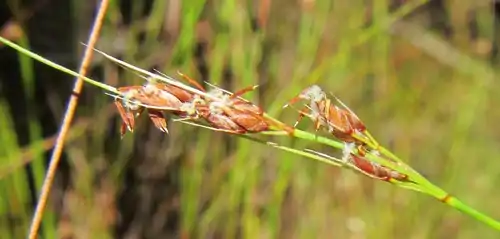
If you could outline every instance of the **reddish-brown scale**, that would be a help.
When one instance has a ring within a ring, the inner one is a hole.
[[[215,128],[232,131],[235,133],[260,132],[265,131],[269,129],[269,125],[267,121],[263,116],[264,112],[260,107],[250,102],[238,97],[244,94],[255,89],[255,86],[250,86],[237,91],[231,95],[220,90],[215,90],[214,96],[221,98],[221,101],[215,101],[203,98],[204,105],[202,106],[198,104],[196,107],[199,115]],[[195,81],[186,75],[179,73],[185,80],[193,84]],[[198,85],[202,91],[207,92],[204,88]]]
[[[352,163],[355,167],[368,176],[381,180],[386,181],[390,181],[390,179],[394,179],[400,181],[408,181],[408,176],[404,174],[395,171],[378,164],[374,163],[363,157],[358,156],[354,154],[351,154]]]
[[[156,87],[160,90],[162,90],[168,92],[173,95],[177,98],[182,102],[188,102],[192,100],[194,95],[194,94],[178,87],[172,85],[162,84],[156,84]]]
[[[232,107],[241,111],[247,112],[251,112],[255,114],[262,115],[264,114],[264,111],[258,106],[250,102],[238,97],[248,92],[255,90],[256,86],[250,86],[237,91],[231,95],[226,95],[221,90],[221,96],[225,95],[226,97],[229,96],[227,104],[228,107]],[[181,77],[190,83],[194,85],[203,92],[207,92],[206,89],[199,84],[194,80],[188,76],[182,73],[178,72]],[[205,101],[209,102],[212,100],[206,99]]]
[[[235,109],[231,109],[229,110],[225,110],[225,114],[233,121],[249,132],[260,132],[265,131],[269,129],[269,125],[264,118],[257,114],[250,113]]]
[[[241,112],[251,113],[254,114],[262,116],[264,113],[264,112],[260,107],[249,102],[239,99],[236,98],[231,100],[230,105],[233,108]]]
[[[135,117],[141,114],[145,107],[128,102],[125,102],[125,100],[137,101],[144,105],[158,107],[173,108],[172,113],[181,115],[183,112],[174,110],[180,108],[183,103],[192,100],[193,96],[191,93],[174,86],[160,83],[149,83],[144,86],[131,86],[121,87],[116,89],[124,95],[124,100],[115,100],[115,104],[123,121],[121,128],[121,136],[125,134],[127,128],[131,131],[133,131],[135,124]],[[162,131],[168,133],[166,120],[163,114],[160,110],[152,109],[147,109],[149,117],[155,126]]]
[[[204,119],[213,127],[217,129],[237,134],[242,134],[246,133],[246,130],[235,122],[230,118],[226,115],[221,113],[217,113],[211,112],[210,108],[207,105],[203,104],[198,104],[194,107],[196,107],[197,115],[198,115]]]
[[[148,112],[149,117],[155,126],[155,127],[159,129],[163,132],[168,133],[167,125],[165,117],[161,111],[157,110],[149,109]]]
[[[144,86],[132,86],[137,92],[131,96],[131,98],[140,102],[145,105],[157,107],[166,107],[175,109],[180,107],[183,102],[173,94],[158,87],[158,84],[148,84]],[[118,91],[121,91],[122,88],[118,88]]]
[[[205,88],[196,81],[191,78],[188,76],[179,71],[177,71],[178,75],[180,75],[183,79],[187,81],[191,84],[193,85],[198,89],[204,92],[206,91]]]
[[[252,91],[256,89],[256,86],[250,86],[245,88],[244,88],[237,91],[232,95],[229,97],[230,101],[230,105],[234,108],[240,111],[249,112],[262,116],[264,114],[264,110],[260,107],[248,101],[240,98],[238,97],[248,92]]]
[[[309,106],[301,110],[296,125],[306,114],[313,118],[316,130],[322,127],[339,139],[347,143],[351,143],[354,142],[358,144],[363,144],[353,136],[354,133],[359,132],[364,132],[366,129],[365,125],[361,121],[351,110],[345,109],[333,104],[331,100],[327,98],[325,93],[318,85],[314,85],[305,89],[297,96],[291,99],[286,106],[293,104],[300,100],[306,100],[310,101]]]
[[[131,110],[125,110],[121,102],[119,101],[115,101],[114,103],[117,109],[122,120],[122,123],[120,129],[120,133],[122,137],[124,136],[127,130],[133,131],[135,126],[135,118],[134,116],[135,112]]]
[[[146,106],[171,108],[170,112],[184,118],[193,118],[194,115],[180,109],[187,103],[192,102],[195,98],[195,94],[175,86],[161,83],[149,83],[143,86],[130,86],[117,88],[123,95],[124,101],[116,100],[115,104],[123,121],[121,129],[122,136],[127,128],[132,132],[135,124],[135,119]],[[244,133],[248,131],[255,132],[265,131],[269,128],[268,124],[259,116],[263,115],[263,110],[250,102],[237,97],[256,88],[254,87],[249,87],[239,91],[231,96],[225,95],[227,102],[216,110],[212,110],[214,102],[200,96],[199,99],[204,103],[195,105],[195,112],[215,128],[236,133]],[[166,120],[162,112],[156,109],[148,108],[148,114],[151,120],[157,128],[167,133]],[[179,72],[180,75],[191,84],[203,91],[206,91],[201,85],[187,76]]]
[[[260,107],[254,104],[249,101],[239,98],[240,95],[255,89],[255,86],[251,86],[243,89],[236,92],[230,96],[228,101],[224,107],[221,107],[226,115],[228,115],[231,119],[244,128],[248,132],[255,133],[269,130],[271,125],[272,125],[289,133],[293,135],[294,129],[290,127],[268,119],[264,117],[264,110]]]
[[[247,130],[242,127],[235,122],[230,118],[224,115],[214,114],[209,114],[205,116],[205,118],[213,127],[226,131],[237,134],[243,134],[247,132]]]

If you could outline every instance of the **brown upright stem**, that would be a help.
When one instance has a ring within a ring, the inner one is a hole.
[[[99,7],[98,13],[94,21],[91,33],[88,40],[86,49],[79,70],[80,75],[75,82],[73,89],[73,93],[70,97],[59,133],[56,142],[55,147],[52,153],[49,165],[45,179],[43,183],[39,199],[32,221],[29,233],[29,239],[36,239],[43,215],[46,204],[60,159],[65,139],[75,112],[78,102],[78,96],[80,93],[84,82],[82,77],[86,75],[87,69],[92,58],[94,46],[97,41],[102,24],[103,19],[109,4],[109,0],[102,0]]]

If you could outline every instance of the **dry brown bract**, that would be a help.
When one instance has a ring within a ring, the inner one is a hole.
[[[295,124],[295,126],[299,123],[303,116],[307,116],[314,121],[316,130],[318,130],[322,127],[332,134],[338,139],[348,143],[353,142],[362,144],[353,134],[362,135],[366,128],[363,122],[359,119],[357,115],[353,112],[338,99],[336,98],[337,101],[342,107],[336,105],[327,97],[325,92],[317,85],[313,85],[303,90],[298,96],[297,96],[290,100],[288,104],[283,107],[287,107],[295,103],[300,100],[310,101],[300,112],[299,118]]]
[[[339,105],[333,104],[324,91],[317,85],[312,85],[304,90],[298,95],[290,100],[284,107],[287,107],[301,100],[309,101],[304,108],[299,111],[299,117],[294,126],[296,126],[305,115],[314,121],[316,131],[323,128],[340,140],[344,142],[344,156],[341,163],[348,165],[360,172],[370,177],[386,181],[393,179],[401,181],[407,180],[407,176],[371,161],[366,158],[367,153],[378,155],[378,148],[374,148],[370,149],[367,144],[369,142],[371,146],[378,147],[378,144],[367,131],[365,124],[360,120],[358,116],[336,97],[335,99]],[[357,154],[352,153],[357,146]]]
[[[115,104],[120,115],[123,121],[121,128],[121,135],[123,136],[127,129],[132,132],[133,132],[135,125],[135,117],[139,116],[146,108],[151,120],[157,128],[166,133],[168,133],[166,120],[162,110],[170,109],[174,114],[182,114],[182,112],[178,110],[182,105],[184,103],[192,100],[193,96],[192,94],[177,87],[159,83],[148,83],[143,86],[130,86],[118,88],[118,91],[122,93],[122,97],[115,100]]]
[[[264,111],[258,106],[240,97],[244,93],[255,90],[257,86],[253,86],[245,88],[233,94],[217,87],[212,86],[214,89],[207,92],[201,85],[187,76],[179,72],[180,76],[200,90],[214,97],[209,99],[205,97],[174,86],[161,83],[148,83],[143,86],[130,86],[117,88],[122,94],[115,101],[119,113],[123,121],[121,129],[122,136],[126,130],[133,131],[135,124],[135,118],[145,109],[147,110],[150,118],[156,127],[162,131],[168,133],[166,119],[163,112],[169,112],[180,117],[183,120],[195,121],[201,119],[211,125],[214,130],[237,134],[252,133],[260,132],[269,130],[272,123],[264,117]]]
[[[408,181],[408,176],[406,175],[390,169],[379,164],[375,162],[369,161],[366,157],[353,154],[351,151],[346,159],[355,169],[367,176],[377,179],[385,181],[389,181],[392,179],[400,181]]]

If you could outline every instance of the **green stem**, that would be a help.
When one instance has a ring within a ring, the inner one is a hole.
[[[87,77],[81,75],[76,72],[69,69],[65,67],[51,61],[20,46],[0,36],[0,42],[16,50],[21,53],[26,55],[40,62],[56,69],[60,71],[76,77],[82,78],[86,82],[116,94],[120,94],[119,93],[116,88],[100,82],[91,79]]]
[[[327,159],[318,155],[317,155],[303,151],[304,150],[299,150],[276,144],[272,142],[265,141],[246,135],[240,135],[240,137],[256,142],[268,145],[275,148],[295,154],[301,156],[308,158],[313,159],[320,162],[334,166],[341,167],[343,167],[343,165],[329,159]]]
[[[476,219],[497,230],[500,230],[500,222],[482,213],[467,205],[455,197],[449,197],[448,200],[447,200],[443,202],[454,208]]]
[[[408,173],[409,175],[416,184],[411,185],[407,183],[400,182],[396,184],[402,187],[424,193],[434,197],[448,205],[495,229],[500,230],[500,222],[476,210],[462,202],[458,198],[452,197],[445,191],[430,182],[418,173],[409,167],[405,168],[403,163],[403,167],[373,155],[369,155],[369,159],[388,167],[399,171],[403,173]],[[120,94],[114,87],[98,82],[87,77],[83,77],[77,73],[71,70],[42,57],[4,38],[0,37],[0,42],[38,61],[75,77],[80,77],[86,82],[113,93]],[[295,129],[292,137],[294,137],[330,146],[337,149],[343,149],[344,144],[335,140],[320,136],[304,131]],[[326,160],[319,156],[302,151],[274,144],[270,144],[263,141],[260,143],[265,143],[273,147],[299,155],[317,160],[332,165],[339,166],[330,160]],[[286,131],[272,131],[270,132],[264,132],[261,134],[270,135],[290,136]],[[391,158],[400,160],[388,150],[383,148],[381,153]],[[266,115],[269,119],[277,120]],[[261,142],[253,138],[248,138],[257,141]]]
[[[394,169],[407,174],[416,183],[393,182],[393,183],[405,188],[427,194],[479,221],[495,229],[500,230],[500,222],[478,211],[462,202],[457,198],[452,196],[444,190],[429,181],[424,177],[410,167],[405,168],[406,165],[395,155],[390,151],[382,147],[379,147],[382,154],[401,162],[402,166],[399,165],[389,164],[382,159],[373,155],[368,155],[369,159],[376,162],[384,165],[388,165],[388,167],[394,166]],[[327,138],[309,133],[309,132],[296,129],[294,131],[294,137],[327,145],[339,149],[343,149],[343,143]],[[289,133],[282,131],[272,131],[270,132],[265,132],[262,134],[271,135],[289,136]],[[266,116],[276,121],[276,119],[266,115]]]

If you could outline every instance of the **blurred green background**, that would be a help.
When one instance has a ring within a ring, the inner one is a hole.
[[[378,140],[432,181],[486,214],[500,219],[499,191],[500,173],[499,120],[500,86],[497,78],[500,5],[486,0],[471,1],[375,0],[262,0],[244,1],[222,0],[155,0],[141,1],[112,1],[97,48],[146,69],[158,69],[172,76],[179,70],[201,81],[208,81],[233,91],[255,83],[262,86],[246,97],[265,107],[268,113],[292,125],[298,115],[293,109],[282,110],[281,106],[302,89],[316,82],[337,95],[361,117]],[[42,227],[41,238],[452,238],[497,238],[499,233],[429,197],[369,179],[358,174],[302,158],[242,139],[174,122],[169,124],[170,136],[160,132],[143,116],[134,133],[120,140],[118,115],[110,104],[112,99],[97,88],[86,85]],[[0,106],[0,238],[25,238],[51,147],[71,89],[71,78],[30,60],[1,45]],[[9,0],[1,5],[2,35],[63,65],[76,69],[94,15],[95,1],[69,1],[61,0],[29,1]],[[91,74],[93,78],[115,86],[142,84],[142,79],[95,55]],[[297,148],[319,148],[301,141],[274,139],[280,143]],[[305,120],[298,127],[313,130],[310,121]]]

